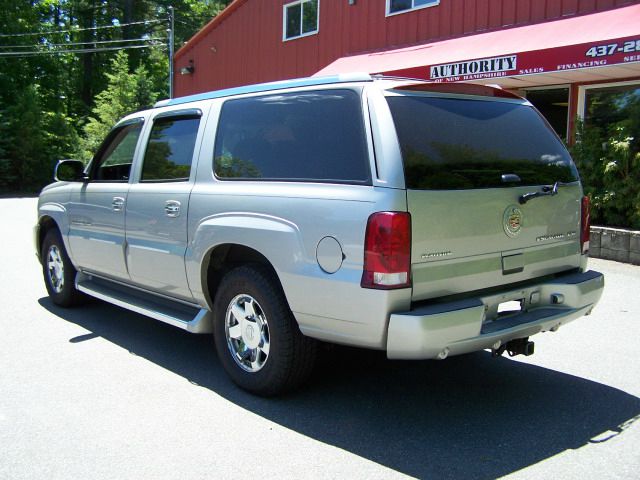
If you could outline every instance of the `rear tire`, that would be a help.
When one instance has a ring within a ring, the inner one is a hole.
[[[316,341],[304,336],[300,331],[277,280],[271,271],[260,264],[237,267],[225,275],[216,294],[214,304],[214,338],[218,356],[226,372],[237,385],[252,393],[263,396],[273,396],[296,388],[309,376],[315,363],[317,346]]]
[[[79,304],[82,299],[82,294],[75,287],[76,270],[70,260],[68,256],[61,237],[59,233],[56,229],[51,229],[46,234],[43,242],[41,251],[42,257],[43,275],[46,288],[50,297],[55,304],[64,307],[68,307]]]

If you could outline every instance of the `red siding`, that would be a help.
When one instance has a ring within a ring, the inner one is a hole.
[[[531,7],[531,19],[532,23],[537,23],[543,21],[546,17],[545,18],[546,6],[546,0],[538,0],[532,2]],[[595,6],[593,6],[586,11],[591,11],[595,10]]]
[[[175,92],[178,96],[221,88],[311,75],[338,58],[349,55],[473,34],[477,32],[543,22],[579,14],[585,14],[636,3],[640,0],[441,0],[439,5],[389,17],[385,16],[385,0],[357,0],[353,6],[346,0],[320,0],[320,25],[319,34],[282,42],[283,6],[292,0],[235,0],[228,12],[212,22],[176,54]],[[188,65],[193,60],[196,71],[190,75],[179,75],[180,68]]]
[[[593,11],[596,9],[596,0],[585,0],[581,2],[579,2],[579,13],[585,13]]]
[[[518,0],[516,4],[516,24],[523,24],[532,23],[531,8],[531,3],[535,3],[535,0]]]
[[[516,2],[509,0],[504,0],[502,7],[502,26],[508,26],[516,24]]]
[[[578,5],[579,1],[577,0],[563,0],[562,9],[562,15],[565,16],[570,15],[574,15],[577,13],[578,9]]]
[[[464,5],[472,2],[468,0],[449,0],[451,5],[451,9],[450,30],[447,36],[451,36],[455,37],[463,35],[463,23],[464,11],[468,8]],[[402,16],[414,16],[409,14],[405,14]],[[433,8],[439,8],[437,7],[430,7]]]
[[[464,33],[471,33],[477,31],[478,29],[476,18],[476,13],[477,3],[475,0],[472,2],[468,2],[468,4],[461,13],[464,19],[463,28]]]
[[[475,31],[483,31],[488,28],[489,16],[489,0],[476,0]]]

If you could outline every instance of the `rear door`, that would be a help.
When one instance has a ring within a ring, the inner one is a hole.
[[[202,114],[200,109],[161,112],[153,118],[149,136],[143,155],[141,168],[129,190],[126,211],[127,264],[131,280],[141,286],[163,294],[188,300],[192,297],[187,281],[184,260],[187,244],[187,216],[189,199],[196,171],[192,166],[197,156],[196,147]]]
[[[393,91],[387,96],[403,156],[408,209],[412,217],[412,257],[413,301],[465,292],[523,281],[578,267],[580,263],[579,241],[581,188],[575,168],[564,146],[535,109],[524,101],[471,95],[446,95]],[[557,183],[556,194],[537,197],[521,203],[521,195],[535,192],[552,193],[550,188]]]

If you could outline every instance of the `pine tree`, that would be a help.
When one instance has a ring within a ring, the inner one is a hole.
[[[12,163],[8,153],[8,149],[10,142],[10,138],[9,134],[10,130],[8,121],[6,121],[4,111],[0,111],[0,191],[9,190],[13,185],[16,179],[16,178],[12,171]]]
[[[37,85],[29,85],[16,96],[14,104],[7,109],[6,114],[7,123],[6,132],[9,137],[7,142],[6,155],[9,160],[9,175],[14,177],[14,187],[21,191],[32,191],[40,188],[50,181],[54,161],[48,157],[45,139],[45,132]]]
[[[110,130],[123,116],[141,109],[147,108],[155,101],[156,95],[152,90],[152,82],[148,77],[147,71],[142,65],[137,68],[133,74],[129,74],[129,66],[128,55],[123,51],[119,51],[116,56],[112,59],[110,71],[106,74],[108,81],[108,87],[96,96],[96,104],[92,111],[92,115],[84,128],[84,137],[80,143],[79,157],[85,161],[89,161]]]
[[[140,65],[134,72],[133,76],[136,82],[135,95],[135,100],[136,108],[139,109],[151,108],[157,99],[157,94],[154,90],[153,80],[150,78],[144,65]]]
[[[150,106],[159,95],[165,98],[168,92],[168,61],[166,49],[155,47],[128,51],[130,55],[103,49],[102,41],[129,39],[165,38],[168,5],[175,7],[175,44],[177,49],[231,0],[121,0],[110,2],[102,0],[48,0],[18,1],[0,0],[0,44],[4,52],[31,52],[27,57],[2,56],[0,62],[0,191],[33,191],[51,180],[53,166],[58,159],[72,157],[89,160],[113,124],[127,113]],[[68,45],[73,51],[79,42],[88,47],[94,42],[98,52],[62,53],[65,48],[52,48],[53,45]],[[56,55],[48,54],[51,49],[61,51]],[[30,55],[41,50],[43,55]],[[36,31],[42,35],[30,35]]]

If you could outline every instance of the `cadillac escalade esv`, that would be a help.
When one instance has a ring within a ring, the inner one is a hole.
[[[500,89],[466,84],[431,84],[414,80],[354,75],[303,79],[237,88],[159,102],[154,108],[129,115],[116,124],[87,167],[73,159],[58,163],[55,180],[40,194],[35,241],[49,295],[56,304],[70,307],[87,294],[195,333],[212,333],[221,364],[234,382],[253,393],[270,396],[299,385],[313,368],[318,340],[385,351],[391,359],[438,359],[483,349],[514,354],[533,354],[532,334],[556,329],[592,311],[601,295],[605,281],[600,273],[588,270],[589,204],[568,151],[538,112],[525,100]]]

